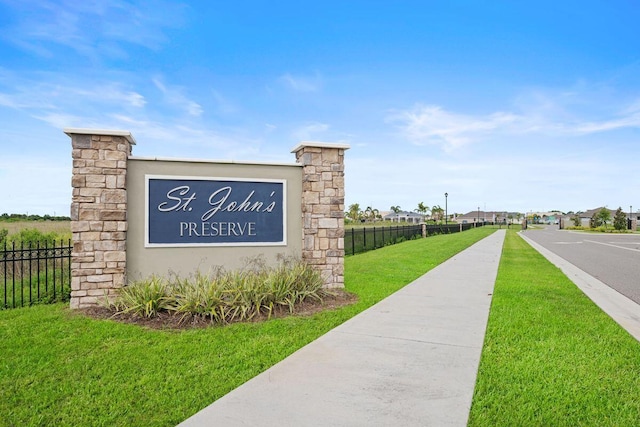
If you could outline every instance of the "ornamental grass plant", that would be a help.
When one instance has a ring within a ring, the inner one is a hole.
[[[283,308],[293,314],[296,306],[308,299],[319,301],[330,292],[323,288],[322,275],[300,260],[284,258],[274,267],[268,267],[262,258],[248,260],[246,267],[240,270],[227,271],[222,268],[217,268],[208,273],[197,272],[192,276],[185,278],[174,275],[168,278],[156,276],[134,282],[120,290],[114,301],[106,304],[119,314],[131,314],[143,317],[155,317],[162,311],[178,315],[183,319],[193,316],[205,318],[214,323],[226,323],[249,320],[260,314],[265,314],[269,319],[276,309]]]

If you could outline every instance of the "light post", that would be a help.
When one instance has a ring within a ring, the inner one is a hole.
[[[630,205],[629,214],[629,230],[633,229],[632,228],[632,205]]]
[[[478,205],[478,212],[477,221],[479,222],[480,217],[479,216],[479,211],[480,207]]]
[[[445,192],[445,224],[448,224],[448,208],[447,203],[448,193]]]

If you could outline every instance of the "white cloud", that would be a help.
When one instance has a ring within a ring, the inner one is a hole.
[[[488,139],[493,139],[505,136],[517,136],[541,134],[553,137],[569,137],[611,131],[628,128],[640,128],[640,101],[636,100],[601,120],[589,120],[586,113],[575,111],[548,98],[541,98],[534,107],[530,106],[522,112],[497,112],[486,115],[472,115],[449,111],[438,105],[418,105],[406,110],[392,112],[387,116],[386,121],[395,124],[401,136],[416,145],[437,145],[449,153],[466,145]]]
[[[17,111],[18,117],[22,114],[54,128],[59,132],[66,127],[130,130],[139,141],[148,141],[135,149],[141,155],[175,156],[176,151],[183,157],[225,158],[231,156],[240,157],[249,155],[259,149],[261,141],[248,135],[248,131],[242,128],[204,123],[199,118],[203,112],[201,106],[184,95],[184,88],[166,85],[159,77],[150,82],[143,90],[138,90],[133,83],[123,83],[133,79],[126,74],[120,75],[122,83],[90,78],[77,79],[50,73],[33,73],[22,76],[0,69],[0,109],[7,108]],[[187,113],[176,115],[176,108]],[[145,94],[151,95],[149,103]],[[156,101],[159,93],[161,101]]]
[[[153,0],[145,2],[134,2],[123,0],[100,0],[86,1],[66,0],[54,1],[22,0],[18,2],[6,2],[6,7],[13,11],[14,20],[5,33],[5,38],[17,45],[38,55],[48,57],[53,56],[52,48],[56,45],[69,47],[82,55],[96,59],[105,54],[112,57],[127,57],[125,50],[118,46],[123,43],[133,44],[156,50],[169,40],[165,32],[170,29],[179,27],[184,21],[186,7],[182,4],[160,0]]]
[[[578,133],[585,134],[609,131],[626,128],[640,128],[640,101],[636,101],[635,103],[624,109],[615,117],[608,120],[600,121],[586,122],[576,125],[574,131]]]
[[[21,75],[4,70],[0,77],[0,106],[26,111],[45,110],[73,109],[84,103],[95,105],[112,105],[122,107],[143,108],[147,102],[143,95],[119,82],[95,80],[85,81],[51,73],[37,73]]]
[[[327,124],[317,122],[313,122],[304,125],[297,128],[292,131],[292,137],[298,141],[305,141],[316,140],[319,134],[323,134],[331,127]]]
[[[310,77],[294,76],[288,73],[286,73],[279,78],[279,81],[283,83],[287,87],[295,91],[300,92],[314,92],[318,91],[321,87],[321,80],[319,76]]]
[[[223,114],[229,114],[234,113],[239,109],[234,105],[225,97],[219,92],[213,89],[212,94],[213,98],[217,105],[216,112]]]
[[[445,111],[442,107],[433,105],[422,106],[418,105],[411,109],[393,113],[387,118],[388,122],[397,123],[402,134],[413,143],[419,145],[438,145],[447,151],[459,148],[475,140],[482,138],[491,132],[511,126],[521,118],[513,114],[499,112],[486,116],[473,116]]]
[[[160,78],[153,78],[152,80],[154,84],[163,94],[167,102],[183,110],[192,116],[200,116],[203,112],[201,105],[184,95],[184,88],[178,87],[168,87],[162,82]]]

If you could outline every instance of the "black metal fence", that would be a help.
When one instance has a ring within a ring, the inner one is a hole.
[[[345,252],[346,255],[352,255],[413,239],[421,238],[423,234],[423,225],[397,225],[399,226],[350,228],[345,230],[344,242]],[[484,224],[478,223],[468,223],[466,224],[455,224],[425,225],[425,233],[427,237],[439,234],[447,234],[454,233],[470,229]]]
[[[4,244],[0,254],[0,309],[14,308],[39,303],[48,303],[69,300],[71,275],[71,258],[72,246],[71,241],[64,242],[41,243],[25,245],[21,243],[18,247],[14,242],[10,245]]]
[[[4,244],[0,253],[0,309],[22,307],[38,303],[48,303],[69,300],[70,294],[72,245],[70,240],[66,243],[62,241],[42,244],[38,243],[28,245]],[[396,225],[398,226],[350,228],[345,230],[344,243],[346,255],[351,255],[422,237],[423,233],[423,225]],[[426,236],[459,232],[483,225],[480,223],[470,224],[424,225]]]

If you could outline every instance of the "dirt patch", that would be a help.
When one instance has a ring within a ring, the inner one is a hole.
[[[118,313],[106,307],[94,307],[78,310],[77,312],[93,318],[114,320],[120,322],[134,324],[153,329],[173,329],[180,330],[196,328],[202,328],[221,325],[218,323],[213,323],[207,317],[177,314],[166,312],[162,312],[155,316],[150,318],[129,314]],[[325,296],[322,301],[310,300],[296,305],[294,313],[290,313],[288,307],[276,307],[271,314],[271,318],[279,318],[291,316],[308,316],[322,311],[334,309],[353,304],[358,300],[357,296],[340,289],[331,289],[332,295]],[[262,313],[245,322],[261,322],[269,319],[267,313]]]

